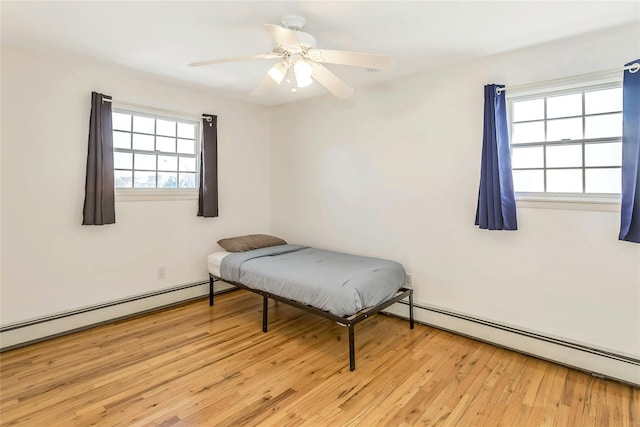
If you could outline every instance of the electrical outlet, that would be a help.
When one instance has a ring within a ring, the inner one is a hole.
[[[166,277],[166,268],[164,267],[159,267],[157,270],[157,279],[160,280],[165,279]]]
[[[413,286],[413,275],[410,273],[406,273],[405,286],[405,287],[410,288],[414,287]]]

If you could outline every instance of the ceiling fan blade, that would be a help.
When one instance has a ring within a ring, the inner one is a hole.
[[[294,31],[277,25],[269,24],[265,24],[271,34],[272,37],[277,44],[280,45],[296,49],[300,49],[299,41],[297,39]]]
[[[322,63],[328,63],[375,69],[381,69],[390,68],[394,63],[393,59],[389,56],[356,52],[321,49],[309,49],[306,55],[311,60]]]
[[[211,60],[195,62],[188,64],[189,66],[194,67],[229,62],[240,61],[254,59],[265,59],[282,58],[283,56],[282,54],[274,53],[267,53],[263,54],[255,54],[233,57]]]
[[[250,96],[261,96],[267,93],[272,87],[278,85],[269,75],[265,75],[265,76],[255,88],[250,92]]]
[[[350,87],[343,81],[321,64],[315,63],[310,63],[312,66],[312,77],[319,83],[337,97],[342,99],[351,97],[354,93],[354,89]]]

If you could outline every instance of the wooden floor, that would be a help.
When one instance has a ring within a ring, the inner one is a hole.
[[[270,332],[261,332],[262,298],[244,290],[219,296],[211,309],[205,299],[158,313],[103,326],[3,353],[0,362],[1,425],[40,426],[147,426],[236,426],[240,425],[307,426],[441,425],[446,426],[640,426],[640,390],[617,382],[599,379],[584,373],[418,324],[411,331],[406,320],[380,314],[356,326],[357,371],[349,372],[347,330],[337,324],[280,303],[270,302]]]

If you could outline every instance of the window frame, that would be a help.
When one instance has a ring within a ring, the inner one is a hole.
[[[194,157],[196,166],[195,171],[195,188],[189,188],[123,188],[114,186],[116,202],[137,201],[189,200],[198,199],[199,191],[200,167],[202,136],[202,124],[200,119],[191,116],[140,107],[113,103],[112,108],[112,113],[120,113],[140,116],[163,120],[194,124],[195,128],[194,142],[195,146],[194,155],[186,154]],[[165,152],[156,150],[133,150],[133,139],[131,149],[112,148],[114,153],[119,152],[132,153],[132,162],[135,153],[162,155],[175,155],[178,163],[180,154],[176,149],[176,153]],[[157,157],[155,173],[162,172],[158,170]],[[134,134],[132,121],[130,135]],[[154,129],[154,138],[158,135]],[[114,172],[117,170],[114,163]],[[112,128],[112,132],[118,131]]]
[[[510,152],[513,157],[513,148],[543,147],[543,166],[535,168],[512,168],[512,171],[521,170],[539,170],[543,172],[544,192],[532,192],[516,191],[515,195],[517,203],[525,207],[538,207],[598,210],[610,211],[617,209],[621,198],[621,193],[587,193],[585,187],[586,171],[596,169],[620,169],[622,166],[585,166],[585,146],[590,144],[605,143],[622,143],[622,136],[614,137],[584,138],[586,117],[616,113],[611,112],[587,114],[585,110],[585,92],[597,91],[622,87],[622,80],[618,78],[607,78],[609,79],[586,80],[567,83],[563,85],[540,85],[534,89],[522,90],[509,90],[505,92],[506,96],[507,116]],[[532,121],[544,121],[546,140],[547,122],[553,120],[578,117],[582,119],[582,132],[583,138],[574,140],[540,141],[512,144],[513,129],[514,125],[513,116],[513,104],[517,102],[573,94],[580,93],[582,100],[582,115],[553,118],[547,118],[547,102],[544,103],[544,118]],[[582,177],[582,192],[547,192],[547,170],[580,169]],[[547,147],[568,145],[579,146],[582,154],[581,166],[564,167],[554,167],[548,168],[546,163]]]

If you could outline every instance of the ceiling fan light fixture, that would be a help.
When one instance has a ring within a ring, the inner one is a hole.
[[[268,75],[275,83],[280,84],[286,75],[289,68],[289,62],[283,61],[278,63],[270,69],[267,73]]]
[[[313,83],[312,76],[313,70],[311,64],[310,64],[302,58],[299,58],[293,65],[297,86],[301,88],[309,86]]]

